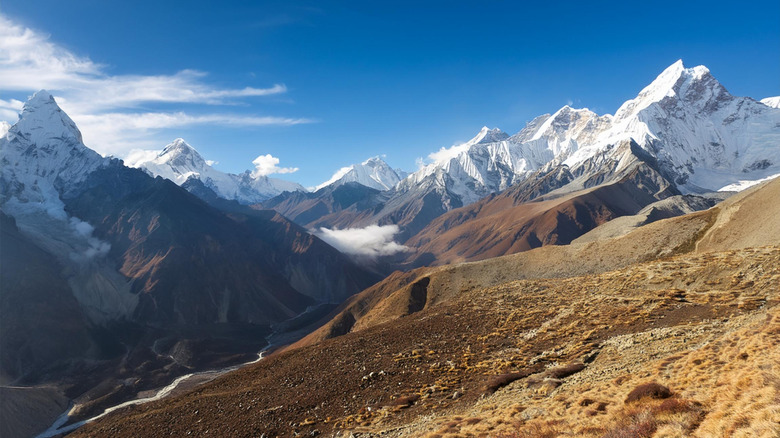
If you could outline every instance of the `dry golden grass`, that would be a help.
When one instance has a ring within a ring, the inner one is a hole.
[[[539,354],[548,358],[567,356],[593,338],[599,345],[599,352],[584,370],[558,382],[551,378],[558,366],[508,385],[459,414],[481,418],[478,427],[449,424],[446,416],[437,421],[450,426],[436,429],[435,434],[442,437],[475,436],[679,437],[684,436],[708,437],[735,436],[777,437],[780,432],[780,248],[767,248],[679,257],[645,264],[593,278],[576,278],[567,284],[575,301],[583,289],[591,288],[590,306],[572,304],[573,312],[560,311],[531,331],[513,332],[505,326],[496,326],[495,333],[525,341],[556,332],[561,338],[558,348]],[[634,326],[616,330],[599,322],[600,303],[612,302]],[[635,388],[649,382],[656,382],[671,389],[672,398],[628,397]],[[702,309],[709,306],[733,310],[729,316],[707,318],[703,315],[683,314],[680,309]],[[404,436],[411,436],[434,427],[424,420],[409,428]],[[588,335],[576,342],[566,342],[566,336],[576,327]]]

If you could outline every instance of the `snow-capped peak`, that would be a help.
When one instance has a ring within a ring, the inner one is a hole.
[[[73,121],[61,110],[52,96],[44,89],[34,94],[24,106],[17,123],[10,127],[5,136],[0,137],[0,161],[3,169],[0,186],[0,203],[4,203],[4,209],[13,215],[26,211],[43,209],[53,216],[66,217],[60,197],[86,178],[92,171],[106,164],[109,160],[83,145],[81,134]]]
[[[159,153],[151,154],[147,152],[141,154],[135,159],[128,159],[127,164],[131,167],[141,168],[153,175],[169,179],[179,185],[184,184],[188,179],[193,178],[200,180],[204,185],[212,190],[220,197],[233,200],[246,204],[255,204],[286,191],[306,191],[303,187],[296,183],[264,176],[256,175],[249,171],[244,172],[239,175],[222,172],[214,168],[202,157],[198,151],[181,138],[177,138],[162,149]]]
[[[394,187],[401,179],[397,172],[390,167],[381,157],[377,156],[368,159],[359,164],[355,164],[344,167],[335,172],[330,179],[315,187],[314,190],[316,191],[328,186],[337,186],[342,185],[348,182],[356,182],[369,187],[379,190],[388,190]]]
[[[82,142],[82,134],[67,114],[61,110],[51,94],[44,90],[39,90],[24,105],[19,121],[15,124],[17,132],[29,135],[28,139],[31,143],[40,144],[59,139],[73,138],[80,143]]]
[[[727,91],[712,77],[708,68],[702,65],[691,68],[684,68],[682,60],[678,60],[666,69],[653,81],[648,86],[641,90],[637,97],[625,102],[615,113],[615,120],[621,120],[631,117],[653,104],[661,102],[665,98],[675,98],[690,100],[702,100],[701,97],[717,96]]]
[[[176,138],[173,142],[169,144],[160,152],[159,156],[171,155],[188,154],[192,154],[200,157],[200,154],[182,138]]]
[[[448,148],[442,147],[439,151],[429,154],[429,158],[435,162],[429,165],[424,169],[426,175],[431,173],[436,166],[446,166],[451,160],[455,159],[464,154],[468,154],[471,149],[477,145],[485,145],[497,143],[508,140],[510,136],[497,128],[491,129],[484,125],[476,136],[464,143],[454,145]]]
[[[190,173],[183,179],[186,179],[193,174],[197,175],[207,171],[206,168],[210,167],[204,158],[191,146],[183,138],[178,138],[166,146],[158,155],[156,162],[161,163],[166,163],[179,175],[184,175]]]
[[[683,191],[715,190],[727,184],[747,177],[755,179],[764,177],[780,170],[780,151],[776,146],[780,136],[780,111],[771,107],[780,106],[780,99],[766,99],[760,104],[749,98],[734,97],[714,78],[705,66],[688,68],[679,60],[667,68],[634,98],[624,103],[614,115],[601,116],[587,109],[574,109],[567,105],[552,114],[537,117],[518,133],[508,138],[498,131],[484,128],[469,142],[439,150],[429,155],[432,162],[402,181],[397,188],[408,191],[417,185],[427,184],[457,195],[464,204],[486,194],[505,188],[544,166],[564,164],[576,175],[597,170],[605,157],[619,162],[615,146],[631,140],[657,160],[664,173]]]
[[[776,96],[774,97],[770,97],[762,99],[759,101],[763,104],[773,108],[780,108],[780,96]]]

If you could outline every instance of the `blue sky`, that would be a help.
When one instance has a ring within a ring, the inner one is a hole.
[[[633,97],[671,63],[681,58],[688,67],[703,64],[734,94],[761,98],[780,94],[780,5],[777,1],[731,2],[528,2],[278,2],[198,1],[2,0],[0,14],[0,119],[8,119],[18,104],[38,88],[48,87],[83,130],[86,144],[101,152],[122,156],[132,149],[160,149],[175,137],[183,137],[222,171],[239,172],[250,168],[257,155],[272,154],[282,168],[296,167],[298,172],[274,175],[310,186],[322,182],[340,167],[383,153],[390,165],[414,171],[417,158],[472,137],[485,124],[514,134],[536,115],[553,112],[566,104],[612,114],[622,102]]]

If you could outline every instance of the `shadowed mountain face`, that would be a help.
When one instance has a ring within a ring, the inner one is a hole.
[[[387,194],[356,182],[347,182],[339,185],[327,186],[313,193],[293,192],[286,192],[262,203],[262,208],[273,209],[298,224],[307,228],[330,227],[342,228],[360,223],[362,219],[369,219],[387,198]]]
[[[0,288],[0,376],[0,384],[5,384],[25,375],[32,369],[45,369],[60,361],[87,356],[89,349],[94,347],[89,330],[89,323],[72,294],[63,273],[63,267],[50,255],[36,246],[20,233],[13,219],[0,212],[0,275],[2,281]]]
[[[133,281],[132,293],[140,293],[140,300],[133,314],[134,319],[158,323],[203,324],[218,322],[246,322],[264,324],[294,316],[314,301],[292,288],[272,263],[273,249],[254,235],[251,229],[235,222],[166,180],[150,178],[139,171],[116,166],[93,173],[85,184],[86,188],[76,197],[65,200],[68,212],[94,225],[97,237],[112,243],[110,256],[116,259],[121,273]]]

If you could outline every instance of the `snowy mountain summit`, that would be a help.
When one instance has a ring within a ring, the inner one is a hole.
[[[349,182],[356,182],[369,187],[379,190],[391,190],[400,180],[403,175],[399,175],[399,172],[393,169],[381,158],[378,156],[369,159],[359,164],[354,164],[340,169],[327,181],[315,187],[315,191],[328,186],[339,186]]]
[[[182,139],[178,138],[168,145],[154,157],[147,157],[126,163],[131,167],[141,168],[154,176],[160,176],[181,185],[192,178],[199,180],[208,188],[212,190],[220,197],[237,201],[243,204],[254,204],[275,196],[285,191],[306,191],[303,187],[297,183],[271,178],[248,171],[238,174],[225,173],[213,168],[196,150]]]
[[[780,172],[780,111],[772,98],[758,102],[750,98],[732,96],[703,65],[687,69],[680,59],[666,69],[633,99],[626,102],[612,115],[599,115],[585,108],[577,109],[565,106],[553,114],[542,115],[529,122],[524,129],[511,137],[498,130],[485,127],[470,141],[431,153],[432,162],[399,183],[398,190],[411,192],[422,186],[438,191],[448,198],[457,197],[464,205],[526,179],[535,171],[562,165],[575,177],[585,178],[603,170],[605,163],[625,161],[625,151],[617,146],[623,144],[636,144],[654,160],[664,175],[684,193],[714,191],[743,180],[757,180]]]
[[[45,209],[52,215],[64,215],[60,197],[76,184],[84,180],[88,174],[111,161],[83,145],[81,133],[69,116],[63,112],[48,92],[42,90],[34,94],[24,106],[18,122],[9,128],[4,136],[0,137],[0,162],[3,170],[0,179],[0,204],[8,211],[19,209]]]

